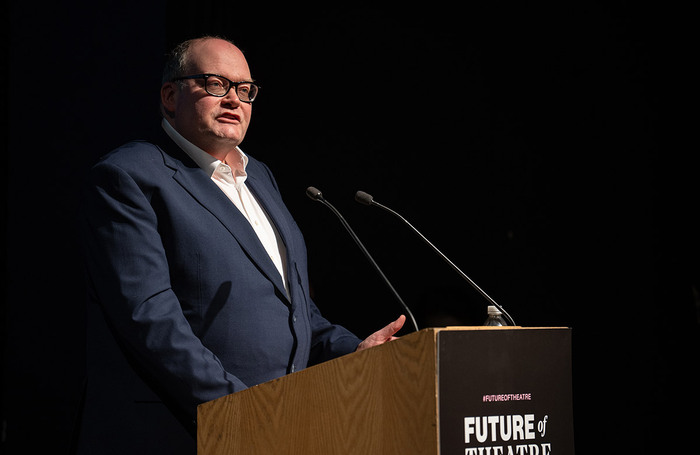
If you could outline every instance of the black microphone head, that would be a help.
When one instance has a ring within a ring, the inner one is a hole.
[[[316,188],[312,186],[311,186],[306,189],[306,195],[310,198],[314,200],[319,201],[323,200],[323,197],[321,191]]]
[[[357,191],[355,195],[355,200],[360,203],[366,205],[371,205],[373,201],[373,197],[369,194],[362,191]]]

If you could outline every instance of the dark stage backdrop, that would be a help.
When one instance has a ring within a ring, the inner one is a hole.
[[[420,326],[480,325],[486,317],[486,302],[406,228],[388,214],[353,202],[354,191],[364,190],[405,216],[523,325],[573,327],[575,432],[578,453],[643,453],[689,440],[698,419],[681,412],[696,405],[698,312],[697,178],[687,149],[679,148],[665,127],[685,125],[669,119],[680,96],[677,61],[674,15],[623,2],[573,6],[564,3],[444,7],[436,3],[391,9],[356,4],[270,7],[204,1],[185,6],[161,0],[46,5],[12,2],[9,7],[5,122],[9,132],[3,163],[7,183],[2,442],[5,453],[69,453],[83,384],[83,283],[74,225],[78,204],[78,187],[87,169],[102,153],[139,136],[157,121],[159,77],[165,51],[179,41],[204,34],[224,35],[241,46],[262,89],[243,150],[269,164],[308,242],[314,298],[325,316],[364,337],[400,314],[401,309],[330,211],[305,197],[306,186],[315,185],[344,214],[416,316]]]

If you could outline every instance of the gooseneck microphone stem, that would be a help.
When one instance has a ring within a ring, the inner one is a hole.
[[[362,191],[358,191],[355,196],[356,201],[362,204],[376,206],[390,213],[398,218],[408,226],[449,265],[454,270],[464,279],[490,303],[501,311],[511,325],[516,325],[512,317],[508,314],[506,310],[492,298],[482,289],[467,275],[445,255],[417,229],[401,215],[395,211],[375,201],[372,196]]]
[[[402,299],[378,265],[344,218],[336,208],[325,199],[320,191],[313,187],[308,187],[306,191],[307,196],[313,200],[320,202],[331,210],[337,216],[341,223],[360,249],[364,255],[372,265],[397,300],[403,308],[415,331],[419,331],[416,321],[411,311]]]

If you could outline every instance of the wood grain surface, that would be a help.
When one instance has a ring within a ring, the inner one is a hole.
[[[339,358],[201,405],[198,416],[198,455],[232,455],[301,454],[306,455],[437,454],[438,440],[435,329],[426,329],[380,346]]]

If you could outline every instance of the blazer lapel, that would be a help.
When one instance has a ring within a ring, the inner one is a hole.
[[[168,138],[170,148],[164,154],[165,165],[174,170],[173,179],[177,182],[200,204],[219,220],[232,235],[241,247],[262,272],[272,281],[282,296],[286,296],[286,291],[280,274],[248,221],[203,170],[198,166]],[[180,159],[173,158],[168,152],[175,148],[180,153],[172,153]]]
[[[292,239],[289,224],[286,207],[280,205],[280,200],[272,195],[269,190],[269,186],[261,182],[254,173],[248,173],[247,185],[251,191],[265,210],[275,228],[276,228],[287,250],[288,261],[293,255],[290,250],[292,247]]]

